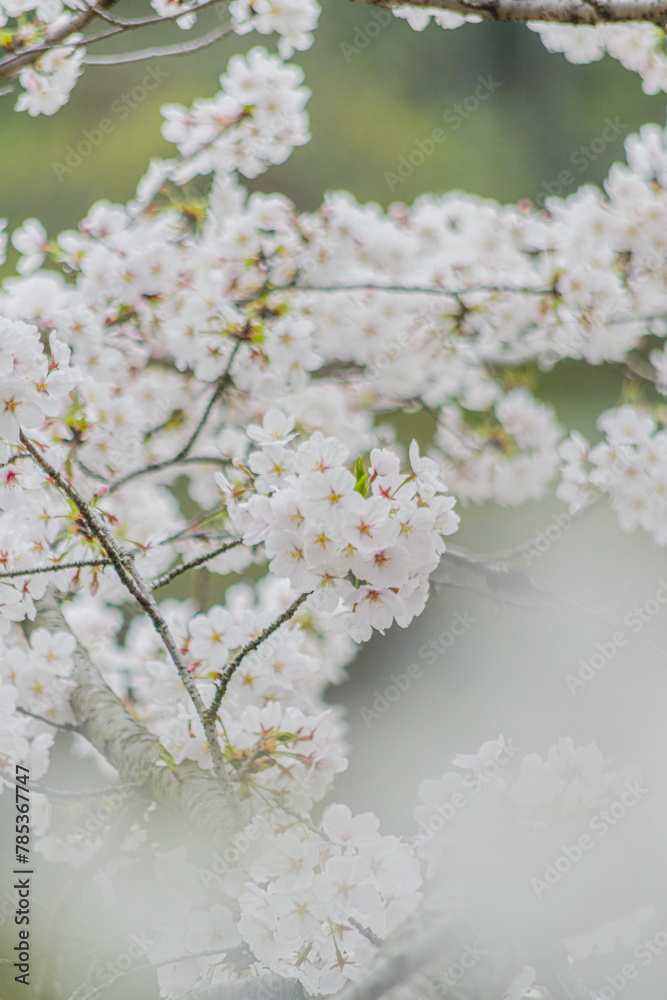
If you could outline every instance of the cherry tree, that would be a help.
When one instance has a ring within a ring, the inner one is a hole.
[[[609,960],[607,993],[591,991],[585,961],[633,938],[648,918],[645,906],[583,931],[570,906],[545,911],[541,896],[591,849],[577,831],[605,823],[646,794],[642,776],[629,760],[613,767],[600,748],[564,737],[542,757],[491,733],[479,751],[419,775],[414,837],[400,838],[332,798],[336,775],[347,766],[345,715],[324,699],[372,635],[420,616],[438,573],[474,570],[514,585],[513,552],[487,558],[447,542],[471,503],[518,507],[555,491],[571,517],[605,497],[624,532],[640,527],[659,547],[667,544],[667,351],[667,143],[663,130],[647,125],[626,141],[627,162],[613,165],[602,190],[590,185],[541,209],[457,194],[381,209],[336,192],[315,212],[301,213],[282,195],[248,194],[243,185],[308,141],[307,89],[292,56],[310,45],[320,9],[314,0],[152,0],[152,17],[116,17],[116,0],[0,0],[5,98],[33,116],[59,112],[86,66],[192,52],[230,33],[277,35],[278,55],[258,46],[230,60],[215,96],[161,109],[173,158],[151,162],[130,204],[96,203],[77,229],[51,237],[36,218],[0,238],[19,252],[17,271],[0,289],[0,788],[18,807],[15,866],[54,867],[72,872],[48,922],[19,939],[15,978],[41,996],[89,1000],[115,988],[133,996],[132,973],[147,968],[164,998],[433,998],[613,997],[630,977]],[[419,31],[431,20],[448,30],[484,18],[528,23],[548,49],[581,64],[609,55],[637,74],[646,93],[667,92],[666,3],[637,0],[438,0],[388,8]],[[599,416],[597,443],[563,430],[552,408],[534,395],[530,373],[550,371],[566,359],[584,366],[623,365],[634,381],[635,398]],[[60,748],[101,775],[98,784],[69,793],[50,784],[50,756]],[[184,37],[170,45],[99,56],[97,45],[118,35],[142,35],[168,20]],[[427,411],[435,428],[432,440],[401,449],[386,415],[405,408]],[[205,573],[225,585],[219,604],[177,598],[165,588]],[[197,17],[210,6],[222,14],[216,28],[197,36]],[[82,959],[79,943],[86,921],[102,943]],[[86,885],[78,926],[62,916]],[[625,857],[597,861],[600,881]],[[187,185],[206,179],[206,198],[191,198]],[[122,915],[104,932],[107,910]]]

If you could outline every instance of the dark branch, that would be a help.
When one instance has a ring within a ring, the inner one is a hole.
[[[23,570],[1,571],[0,578],[7,578],[27,576],[44,573],[72,569],[77,568],[96,567],[112,565],[112,560],[108,558],[88,561],[76,561],[72,562],[32,568]]]
[[[81,496],[71,483],[54,468],[31,441],[20,431],[20,441],[39,466],[76,507],[91,535],[98,539],[121,581],[151,620],[183,683],[202,723],[208,743],[216,774],[234,809],[237,805],[216,732],[215,719],[211,720],[206,710],[199,691],[182,654],[171,633],[152,595],[152,591],[136,568],[133,555],[125,549],[110,532],[99,515]]]
[[[449,11],[464,16],[474,16],[501,22],[525,23],[538,21],[566,25],[594,25],[634,22],[646,22],[665,27],[667,23],[667,3],[662,0],[602,0],[592,3],[587,0],[398,0],[396,7],[406,3],[417,8],[429,8]],[[366,3],[391,9],[393,5],[389,0],[361,0]]]
[[[20,706],[16,706],[16,711],[55,728],[67,732],[80,733],[81,731],[80,727],[74,724],[68,723],[57,723],[46,718],[36,713],[30,711]]]
[[[203,565],[217,556],[236,547],[242,543],[242,539],[237,539],[222,545],[213,551],[195,558],[181,565],[174,568],[152,582],[151,586],[153,591],[168,584],[175,578],[191,569],[196,568]]]
[[[220,677],[213,701],[207,713],[209,718],[214,721],[230,680],[238,667],[245,657],[256,649],[274,632],[283,624],[292,618],[298,609],[312,592],[305,592],[300,595],[273,623],[266,628],[254,639],[245,646],[241,650],[225,669]]]

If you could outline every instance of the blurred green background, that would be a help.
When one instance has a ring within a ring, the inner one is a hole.
[[[312,49],[291,59],[303,66],[313,96],[309,104],[313,141],[255,183],[261,189],[283,191],[305,210],[317,207],[325,190],[348,189],[360,200],[409,201],[424,191],[442,192],[458,188],[506,201],[539,197],[563,170],[571,170],[577,184],[602,180],[611,162],[621,157],[623,138],[647,120],[665,124],[665,96],[648,97],[642,93],[639,78],[609,59],[588,66],[572,67],[561,56],[548,54],[535,34],[520,26],[481,23],[446,32],[434,25],[419,34],[397,18],[381,26],[376,9],[346,0],[324,0],[321,22]],[[261,43],[275,50],[275,38],[253,35],[233,37],[195,55],[154,61],[167,77],[123,120],[111,109],[115,101],[140,83],[152,63],[143,62],[110,68],[87,67],[67,106],[51,118],[13,112],[13,97],[0,99],[0,217],[7,217],[12,228],[31,215],[42,219],[51,234],[75,225],[97,198],[125,201],[130,197],[151,156],[169,155],[172,148],[161,138],[159,107],[214,94],[230,54]],[[392,195],[384,173],[396,171],[399,161],[440,126],[448,132],[448,139]],[[54,167],[105,117],[116,126],[79,166],[58,179]],[[501,85],[455,131],[443,123],[443,114],[474,93],[480,78],[490,76]],[[580,155],[574,168],[570,157],[600,136],[607,118],[617,121],[618,137],[601,152]],[[189,38],[174,25],[158,34],[133,33],[133,48]],[[144,11],[143,0],[122,1],[114,8],[118,16],[136,16]],[[215,12],[201,22],[200,31],[220,23]]]

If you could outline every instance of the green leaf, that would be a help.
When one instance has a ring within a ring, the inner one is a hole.
[[[171,753],[161,744],[159,746],[159,756],[164,761],[167,766],[174,774],[178,774],[178,767]]]
[[[355,474],[356,482],[354,490],[364,496],[366,492],[368,477],[364,471],[362,458],[360,454],[356,460],[355,469]]]

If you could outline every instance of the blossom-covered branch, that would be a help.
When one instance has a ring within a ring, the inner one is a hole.
[[[523,23],[539,21],[565,25],[582,26],[605,25],[628,22],[646,22],[665,27],[667,23],[667,4],[658,0],[402,0],[395,6],[411,6],[432,10],[448,11],[464,17],[470,16],[502,22]],[[385,0],[363,0],[363,2],[385,6],[393,6]]]
[[[192,762],[185,762],[176,772],[166,766],[159,739],[134,720],[108,686],[81,645],[77,642],[73,651],[75,687],[70,698],[79,730],[117,771],[122,781],[133,787],[145,786],[157,802],[187,818],[202,836],[225,839],[237,828],[238,818],[234,806],[215,777]],[[47,595],[41,617],[44,626],[59,630],[69,629],[54,595]]]
[[[516,507],[557,495],[560,527],[604,497],[623,531],[641,527],[659,547],[667,544],[667,350],[667,132],[650,125],[626,140],[626,162],[613,166],[603,190],[588,186],[567,198],[509,206],[457,193],[384,209],[334,192],[317,211],[302,212],[284,196],[248,192],[244,184],[309,140],[303,71],[259,47],[232,58],[213,98],[164,108],[163,136],[176,147],[173,159],[153,161],[129,206],[98,202],[76,230],[52,238],[34,218],[11,234],[19,272],[0,289],[0,770],[7,779],[28,768],[35,783],[35,852],[81,870],[98,855],[98,830],[114,825],[112,806],[103,801],[91,817],[41,783],[55,742],[147,792],[146,814],[126,829],[90,890],[120,899],[124,929],[136,918],[164,1000],[210,987],[234,997],[278,975],[283,995],[378,997],[391,988],[399,1000],[415,995],[408,978],[431,953],[418,927],[451,926],[452,966],[424,972],[425,996],[443,996],[456,978],[461,996],[545,996],[554,966],[572,968],[609,938],[635,939],[626,926],[580,935],[582,916],[539,910],[543,867],[587,828],[636,806],[642,832],[660,827],[641,812],[651,795],[638,769],[613,766],[596,745],[560,738],[539,755],[499,736],[443,766],[427,755],[411,834],[385,835],[376,816],[324,799],[347,764],[345,722],[328,689],[343,680],[360,644],[395,626],[405,628],[425,610],[432,583],[471,587],[499,603],[573,606],[515,568],[525,544],[488,557],[448,545],[468,504]],[[647,90],[667,89],[664,31],[653,23],[550,23],[532,23],[547,45],[585,63],[608,53],[638,72]],[[623,380],[618,402],[598,415],[594,441],[565,430],[547,391],[550,372],[565,363],[583,372],[609,365]],[[36,115],[63,107],[92,39],[69,36],[22,71],[20,106]],[[307,46],[319,11],[313,0],[234,0],[227,9],[234,31],[278,32],[282,57]],[[0,0],[12,47],[48,44],[49,20],[43,1]],[[451,8],[391,7],[415,27],[466,23]],[[154,10],[187,31],[205,3],[153,0]],[[158,589],[198,568],[191,598],[155,600]],[[395,415],[422,412],[422,441],[403,442]],[[121,17],[98,8],[108,33],[126,30]],[[397,698],[414,676],[413,664],[391,680]],[[55,2],[66,28],[81,10]],[[162,827],[160,806],[177,813],[181,823]],[[540,956],[541,969],[514,962],[519,954]],[[489,16],[510,3],[465,8]],[[620,4],[588,3],[597,16]],[[609,837],[612,871],[621,868]]]
[[[218,682],[213,700],[208,711],[211,718],[215,718],[228,686],[229,682],[245,657],[256,649],[283,624],[291,619],[310,594],[307,592],[302,594],[272,623],[268,626],[254,639],[244,646],[224,670]]]
[[[20,431],[20,441],[38,465],[47,473],[49,477],[77,508],[91,535],[97,538],[123,584],[151,619],[179,674],[198,713],[207,734],[217,776],[224,788],[233,808],[233,794],[214,727],[210,725],[200,693],[193,681],[183,657],[174,640],[166,622],[152,596],[151,590],[136,569],[134,559],[130,552],[118,543],[99,516],[77,491],[72,484],[53,468],[31,441]]]
[[[9,53],[0,59],[0,81],[10,81],[10,86],[0,90],[0,97],[12,92],[16,79],[23,89],[16,105],[17,110],[26,110],[32,115],[53,114],[66,104],[84,65],[117,65],[161,57],[190,54],[212,45],[233,32],[241,34],[254,29],[264,33],[276,31],[281,35],[280,44],[282,55],[289,55],[297,48],[306,48],[311,40],[310,32],[317,22],[320,7],[315,0],[294,0],[287,10],[258,9],[245,0],[151,0],[156,16],[135,18],[117,17],[109,12],[120,0],[100,0],[96,3],[82,3],[78,0],[20,0],[0,0],[0,26],[3,30],[2,48]],[[184,31],[192,29],[200,15],[207,13],[212,7],[222,14],[226,21],[194,39],[188,38],[182,42],[102,55],[87,55],[88,48],[113,39],[174,22]],[[110,26],[100,33],[84,33],[93,21],[100,21]]]

